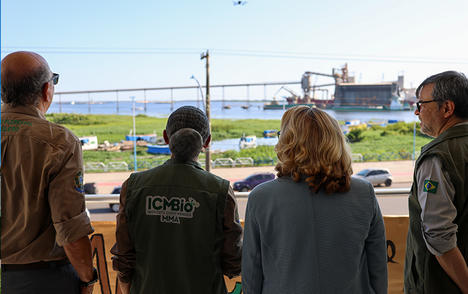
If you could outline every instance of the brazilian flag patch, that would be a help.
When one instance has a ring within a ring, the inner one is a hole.
[[[438,182],[429,180],[425,180],[424,183],[424,190],[422,191],[426,192],[436,194],[438,186]]]
[[[74,180],[75,182],[75,187],[74,187],[78,192],[82,193],[84,192],[83,177],[82,171],[79,171],[75,176]]]

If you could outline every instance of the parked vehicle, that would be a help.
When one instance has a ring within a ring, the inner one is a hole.
[[[379,186],[383,183],[387,187],[391,185],[393,181],[393,177],[389,169],[385,168],[369,168],[361,171],[355,175],[351,176],[353,177],[362,179],[366,180],[370,182],[375,186]]]
[[[109,205],[111,210],[114,212],[118,212],[119,210],[119,203],[110,203]],[[121,190],[121,186],[116,186],[118,187],[115,187],[111,194],[118,194],[120,195]]]
[[[85,194],[97,194],[97,188],[95,184],[96,183],[88,183],[84,184],[84,190]]]
[[[233,190],[235,191],[246,192],[253,189],[253,188],[262,183],[265,182],[275,179],[275,175],[272,173],[255,173],[240,181],[236,181],[233,185]]]

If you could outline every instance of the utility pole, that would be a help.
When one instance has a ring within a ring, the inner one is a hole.
[[[206,54],[204,53],[201,54],[201,60],[205,58],[206,58],[206,113],[209,123],[209,134],[211,134],[211,130],[210,109],[210,94],[209,73],[209,51],[207,50]],[[205,150],[205,158],[206,156],[205,167],[206,171],[210,171],[211,163],[211,158],[210,149],[211,141],[210,143]]]
[[[135,172],[137,172],[137,163],[136,150],[137,152],[136,143],[136,131],[135,114],[135,96],[131,96],[130,99],[132,100],[133,116],[133,134],[134,152],[134,162]]]

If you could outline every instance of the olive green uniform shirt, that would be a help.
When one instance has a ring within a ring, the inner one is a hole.
[[[126,283],[132,281],[132,289],[138,293],[187,293],[226,293],[223,274],[231,277],[239,275],[241,271],[242,247],[242,238],[243,230],[239,222],[235,197],[229,182],[201,169],[198,163],[192,161],[184,162],[174,158],[169,160],[163,165],[154,169],[132,175],[123,185],[121,191],[119,212],[117,216],[116,242],[111,250],[114,270],[118,272],[119,279]]]
[[[416,162],[413,183],[409,198],[409,224],[406,247],[404,271],[405,281],[404,285],[405,293],[415,294],[420,293],[461,293],[460,289],[444,270],[437,260],[435,254],[441,254],[451,249],[455,241],[464,259],[468,260],[467,244],[468,240],[468,127],[467,123],[460,123],[446,130],[431,142],[422,147],[420,156]],[[438,182],[438,178],[429,177],[418,180],[418,176],[425,175],[418,170],[425,166],[421,163],[433,157],[437,157],[453,188],[454,193],[443,191],[443,197],[449,197],[456,210],[455,215],[448,209],[439,204],[437,208],[440,213],[436,218],[432,216],[428,209],[427,199],[422,202],[420,195],[426,193],[425,198],[440,197],[443,189],[445,190],[448,186]],[[417,184],[424,182],[422,187]],[[437,226],[443,227],[439,231]],[[428,229],[428,224],[433,227]],[[434,248],[428,248],[427,244],[429,245]],[[457,232],[455,237],[452,233]]]

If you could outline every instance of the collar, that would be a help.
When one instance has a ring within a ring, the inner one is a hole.
[[[463,122],[457,124],[453,126],[441,133],[438,137],[433,139],[432,141],[425,145],[421,148],[421,155],[423,155],[426,151],[430,149],[436,145],[441,143],[447,140],[455,138],[460,137],[468,136],[468,122]]]
[[[24,106],[11,107],[11,106],[7,104],[3,104],[2,108],[1,109],[1,113],[17,113],[29,115],[41,118],[45,120],[46,120],[45,116],[37,107],[32,105]]]
[[[196,168],[203,170],[201,166],[198,162],[191,160],[187,160],[187,161],[176,158],[172,158],[168,160],[163,164],[185,164],[194,166]]]
[[[463,121],[465,122],[460,122],[460,123],[453,125],[455,126],[464,125],[468,125],[468,121]]]

